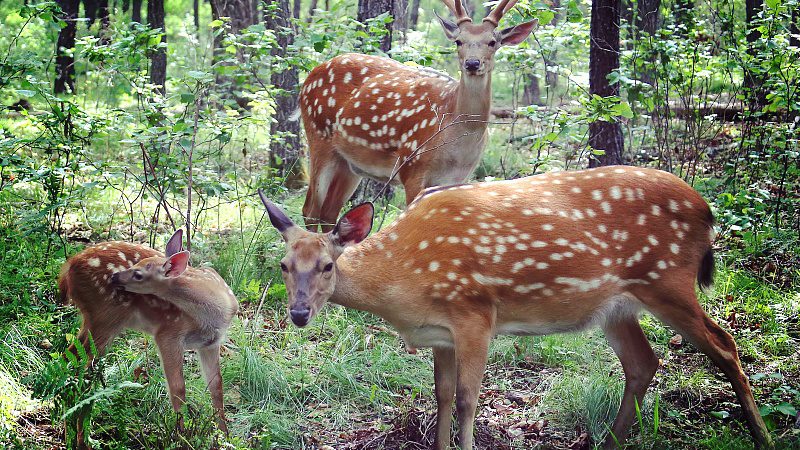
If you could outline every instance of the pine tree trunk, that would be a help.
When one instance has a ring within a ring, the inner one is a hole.
[[[298,107],[298,98],[299,78],[297,68],[292,67],[280,72],[273,72],[271,76],[271,82],[277,90],[275,94],[276,107],[275,120],[271,125],[270,133],[272,137],[270,149],[270,163],[272,167],[278,169],[280,175],[286,178],[286,186],[293,187],[301,178],[300,158],[302,147],[300,140],[300,124],[298,120],[290,118]],[[272,56],[285,56],[286,49],[293,44],[295,31],[290,19],[289,0],[271,0],[278,5],[278,10],[270,13],[271,9],[265,10],[264,19],[265,27],[274,31],[277,38],[277,45],[272,52]]]
[[[411,6],[409,12],[408,28],[416,30],[417,28],[419,18],[420,0],[411,0]]]
[[[362,23],[369,19],[376,17],[386,12],[393,14],[395,9],[395,0],[358,0],[358,7],[357,20]],[[388,33],[381,39],[379,48],[386,53],[391,47],[393,26],[393,22],[389,22],[386,26]]]
[[[54,83],[54,93],[59,94],[75,91],[75,78],[74,57],[70,51],[75,45],[77,23],[79,4],[78,0],[58,0],[58,4],[61,8],[63,13],[62,18],[65,22],[66,26],[60,30],[57,42],[56,57],[56,75]]]
[[[132,4],[131,21],[138,23],[142,23],[141,14],[142,0],[132,0],[131,3]]]
[[[318,0],[311,0],[308,11],[308,16],[306,20],[309,24],[313,19],[313,17],[317,8],[318,2]]]
[[[365,201],[371,201],[375,199],[382,190],[383,192],[382,197],[388,201],[393,195],[393,190],[390,184],[384,191],[385,183],[380,182],[368,179],[364,179],[351,198],[354,203],[361,203]],[[386,12],[393,13],[395,6],[395,0],[359,0],[357,20],[362,23],[369,19],[377,16]],[[391,22],[386,25],[389,33],[381,39],[380,48],[383,52],[388,52],[391,48],[393,23]]]
[[[637,5],[637,14],[635,22],[635,30],[634,41],[638,41],[641,39],[649,39],[654,36],[658,30],[660,21],[660,0],[638,0]],[[655,81],[655,68],[650,66],[652,59],[646,58],[643,71],[639,75],[640,79],[647,84],[653,85]]]
[[[619,32],[620,18],[620,0],[593,0],[591,11],[590,36],[590,94],[597,95],[602,97],[619,96],[618,84],[610,84],[607,78],[611,72],[619,69],[620,36]],[[590,159],[589,167],[618,164],[622,163],[623,138],[621,126],[618,122],[612,123],[598,120],[589,124],[589,144],[593,149],[606,151],[604,155]]]
[[[166,93],[166,75],[167,59],[166,48],[161,48],[151,56],[150,73],[150,82],[158,87],[158,92],[163,95]],[[162,33],[162,43],[166,43],[164,0],[148,0],[147,15],[148,26],[152,29],[160,29]]]
[[[229,18],[230,33],[234,34],[238,34],[246,28],[256,23],[257,19],[257,14],[254,10],[254,2],[251,0],[211,0],[212,17],[216,20],[225,17]],[[226,97],[234,100],[240,108],[247,108],[248,100],[235,94],[236,87],[235,82],[232,78],[222,75],[218,75],[215,80],[219,86],[224,86],[227,90]],[[225,51],[222,47],[222,35],[216,35],[214,42],[215,53],[214,60],[227,57]],[[242,55],[237,52],[237,58],[242,61]]]

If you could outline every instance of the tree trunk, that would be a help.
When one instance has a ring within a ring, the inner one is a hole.
[[[158,87],[157,90],[163,96],[166,92],[166,75],[167,59],[166,48],[160,48],[151,56],[150,73],[150,82]],[[165,17],[164,4],[164,0],[148,0],[147,15],[148,26],[152,29],[160,29],[162,35],[161,42],[166,43]]]
[[[278,170],[280,175],[286,178],[286,186],[293,187],[301,178],[300,158],[302,146],[300,140],[300,124],[298,120],[290,118],[298,107],[298,97],[299,79],[297,67],[291,67],[280,72],[274,71],[271,76],[271,82],[276,89],[275,98],[276,103],[275,120],[271,125],[270,163],[272,167]],[[290,19],[289,0],[272,0],[279,7],[276,11],[269,9],[265,10],[264,21],[266,29],[274,30],[277,40],[277,45],[272,51],[272,55],[278,57],[285,56],[286,49],[293,44],[294,36],[296,32]]]
[[[360,203],[366,201],[371,201],[376,198],[381,191],[384,191],[382,196],[387,201],[393,196],[393,190],[390,184],[384,189],[385,183],[380,182],[368,179],[364,179],[351,198],[354,203]],[[367,19],[376,17],[383,13],[388,12],[392,14],[395,8],[395,0],[359,0],[357,20],[363,24]],[[383,52],[388,52],[391,48],[393,23],[391,22],[386,25],[389,33],[381,39],[380,48]]]
[[[87,20],[87,26],[91,27],[97,18],[99,5],[97,0],[83,0],[84,10],[84,15]]]
[[[619,89],[618,84],[610,84],[607,77],[614,71],[619,69],[620,36],[619,32],[620,18],[620,0],[594,0],[591,9],[590,38],[590,94],[604,97],[619,96]],[[618,122],[612,123],[598,120],[589,124],[589,144],[592,149],[602,150],[606,153],[590,160],[589,167],[618,164],[622,163],[623,138],[621,126]]]
[[[758,60],[758,50],[756,46],[757,41],[761,38],[761,34],[758,30],[758,26],[755,22],[763,8],[763,0],[745,0],[746,24],[747,33],[746,38],[748,45],[748,52],[753,58],[754,62]],[[760,74],[754,73],[750,70],[746,68],[744,76],[745,88],[749,93],[748,97],[751,111],[761,110],[766,103],[766,93],[763,88],[763,78]]]
[[[193,13],[194,23],[196,30],[199,30],[199,0],[193,0]]]
[[[531,74],[526,76],[527,83],[524,87],[522,101],[523,104],[528,105],[541,105],[541,91],[539,83],[539,78]]]
[[[61,7],[63,14],[61,18],[65,21],[66,26],[60,30],[57,42],[56,57],[56,75],[54,83],[54,93],[59,94],[75,91],[75,78],[74,57],[71,52],[75,45],[77,23],[79,4],[78,0],[58,0],[58,5]]]
[[[376,17],[386,12],[393,14],[395,9],[395,0],[358,0],[358,7],[357,20],[362,23],[369,19]],[[379,48],[386,53],[391,47],[393,26],[393,22],[389,22],[386,26],[388,33],[382,37]]]
[[[254,12],[254,2],[251,0],[211,0],[212,15],[215,20],[225,17],[229,18],[230,33],[235,34],[240,34],[242,30],[256,23],[257,19],[257,12]],[[248,100],[235,94],[235,82],[232,78],[222,75],[217,75],[216,79],[217,85],[227,87],[227,98],[233,99],[240,108],[247,108]],[[222,35],[216,35],[214,41],[215,54],[214,57],[215,61],[221,58],[227,57],[225,51],[222,47]],[[242,62],[242,56],[240,52],[237,52],[237,58]],[[231,65],[227,63],[224,65]]]
[[[107,44],[109,43],[110,11],[109,4],[109,0],[98,0],[98,16],[100,20],[101,27],[100,32],[101,43]]]
[[[308,11],[308,16],[306,20],[309,24],[313,19],[313,17],[317,8],[318,0],[311,0]]]
[[[294,0],[293,5],[293,17],[296,19],[300,19],[301,11],[301,0]]]
[[[132,0],[131,5],[132,3],[131,22],[142,23],[141,14],[142,0]]]
[[[635,22],[635,30],[634,41],[638,41],[641,39],[649,39],[654,36],[659,27],[660,19],[660,0],[638,0],[637,5],[637,14]],[[644,67],[641,74],[639,74],[641,80],[648,84],[653,85],[655,78],[655,69],[651,66],[653,59],[646,56]]]
[[[417,28],[419,18],[420,0],[411,0],[411,6],[409,12],[408,28],[416,30]]]
[[[674,6],[675,10],[674,14],[676,23],[684,25],[686,31],[693,29],[695,25],[694,16],[695,0],[675,0],[675,4]],[[678,34],[684,34],[682,31]]]

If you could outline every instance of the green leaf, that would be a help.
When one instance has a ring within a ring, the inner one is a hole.
[[[180,95],[180,99],[182,103],[193,103],[195,100],[195,95],[191,93],[184,93]]]
[[[780,404],[775,407],[775,410],[787,416],[794,417],[797,413],[797,409],[792,405],[788,403],[785,402]]]
[[[16,92],[21,96],[29,98],[34,96],[36,95],[36,91],[21,89],[17,89]]]
[[[205,78],[208,74],[205,72],[201,71],[197,71],[191,70],[193,71],[188,71],[187,74],[190,78],[197,79],[201,79]]]
[[[554,12],[548,9],[543,9],[536,12],[536,17],[538,18],[539,24],[545,25],[550,24],[555,16]]]
[[[625,102],[620,102],[611,108],[615,115],[624,117],[630,119],[634,116],[633,112],[629,104]]]
[[[214,20],[209,24],[210,28],[218,28],[222,26],[224,22],[222,20],[216,19],[218,20]]]
[[[781,0],[765,0],[765,2],[768,8],[774,10],[778,8],[781,2]]]
[[[724,411],[711,411],[710,414],[714,417],[721,419],[726,419],[730,417],[730,413],[727,411],[722,410]]]

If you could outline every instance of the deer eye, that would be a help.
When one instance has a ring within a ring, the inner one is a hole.
[[[324,272],[330,272],[333,268],[333,262],[326,264],[323,269]]]
[[[280,266],[281,270],[284,272],[288,272],[288,269],[286,265],[282,262],[281,261]]]
[[[490,47],[494,47],[496,45],[496,41],[493,40],[488,43],[488,44]]]
[[[456,40],[455,42],[457,46],[460,46],[464,43],[460,40]]]
[[[138,271],[134,271],[132,278],[137,281],[139,281],[143,279],[143,275]]]

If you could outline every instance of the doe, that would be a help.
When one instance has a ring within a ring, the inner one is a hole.
[[[90,247],[73,256],[62,266],[59,281],[59,290],[63,302],[70,300],[81,311],[82,323],[78,338],[90,360],[97,356],[91,353],[89,340],[92,339],[98,354],[102,354],[109,342],[126,329],[135,329],[154,336],[165,375],[173,409],[178,412],[186,400],[185,383],[183,373],[184,353],[185,349],[194,349],[198,352],[203,374],[210,392],[219,428],[228,433],[223,406],[223,388],[220,370],[220,346],[238,308],[238,302],[227,284],[213,269],[188,267],[189,251],[182,251],[182,231],[178,230],[166,244],[166,255],[145,246],[116,241],[108,242]],[[82,420],[78,420],[78,443],[83,447],[85,440],[82,427]],[[74,345],[69,351],[75,353]]]
[[[480,24],[473,23],[459,0],[442,0],[455,15],[456,23],[439,18],[448,38],[455,41],[462,75],[458,81],[429,69],[411,67],[383,57],[354,54],[340,55],[313,69],[305,80],[299,99],[301,114],[309,146],[309,186],[303,209],[307,227],[314,232],[320,224],[324,232],[330,230],[346,200],[352,195],[362,177],[402,183],[408,203],[424,188],[462,182],[473,172],[485,148],[491,100],[491,79],[495,53],[501,46],[518,44],[526,38],[536,25],[534,21],[501,30],[496,29],[502,16],[515,5],[516,0],[502,0]]]
[[[626,439],[635,416],[635,402],[641,403],[659,363],[638,322],[639,311],[646,310],[688,338],[724,372],[736,393],[757,446],[771,447],[771,438],[757,408],[732,337],[705,314],[696,299],[695,280],[704,288],[712,283],[714,262],[712,253],[713,217],[707,204],[690,186],[671,174],[657,170],[614,166],[575,172],[545,174],[515,180],[433,188],[424,191],[393,224],[368,238],[373,218],[373,205],[364,203],[345,214],[331,232],[322,235],[299,228],[276,206],[261,195],[272,223],[286,241],[286,255],[280,262],[287,290],[289,315],[296,326],[306,326],[328,301],[378,315],[395,326],[409,348],[433,347],[436,401],[438,406],[436,449],[449,447],[453,399],[455,395],[461,447],[468,450],[473,446],[473,421],[491,339],[497,334],[536,335],[575,331],[599,325],[621,362],[626,381],[620,408],[604,446],[611,449]]]

